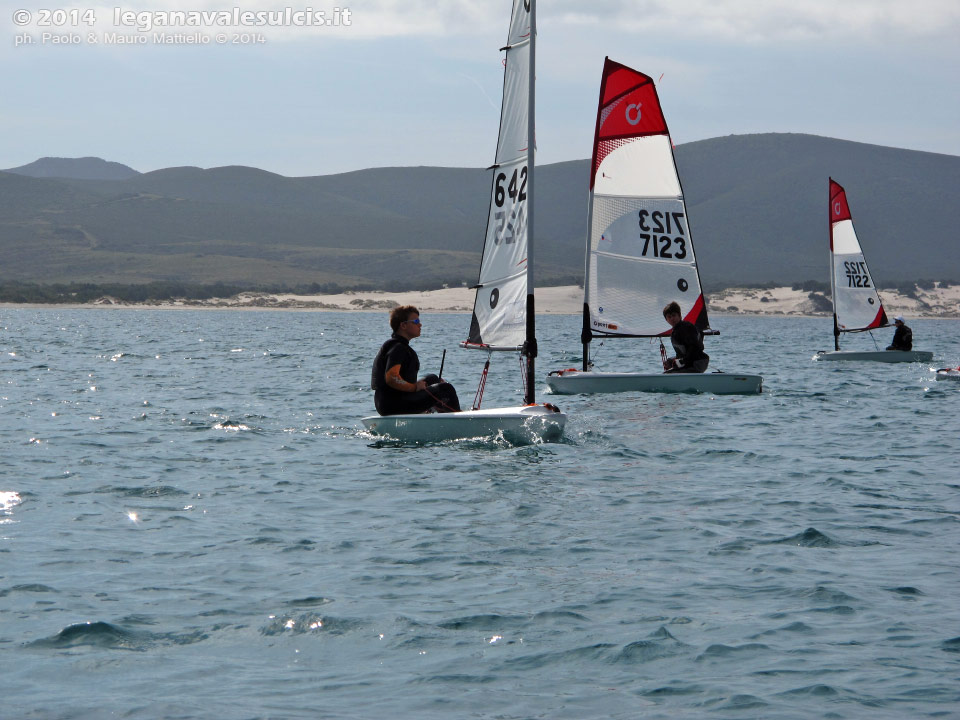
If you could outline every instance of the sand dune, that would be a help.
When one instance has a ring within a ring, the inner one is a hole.
[[[468,313],[472,311],[475,291],[465,288],[449,288],[440,290],[400,292],[370,291],[329,295],[304,295],[245,293],[230,299],[173,303],[168,305],[187,307],[280,308],[341,311],[384,312],[397,305],[414,305],[422,312],[457,312]],[[730,288],[708,297],[708,309],[714,314],[824,316],[831,314],[829,299],[823,294],[782,287],[769,289]],[[900,314],[911,317],[960,317],[960,285],[916,291],[916,297],[909,297],[892,290],[880,291],[889,316]],[[579,315],[582,311],[582,289],[577,286],[536,288],[536,306],[538,314],[560,314]]]
[[[235,297],[204,300],[181,300],[136,304],[125,303],[109,297],[100,298],[96,303],[71,307],[131,308],[148,307],[175,309],[277,309],[328,311],[386,312],[396,305],[414,305],[423,313],[468,313],[472,311],[475,291],[462,287],[437,290],[400,292],[367,291],[325,295],[302,295],[245,292]],[[789,316],[829,316],[831,312],[830,300],[822,293],[779,287],[767,289],[732,288],[715,293],[708,298],[708,309],[713,314]],[[960,286],[938,286],[929,290],[917,290],[913,297],[892,290],[879,291],[889,317],[901,314],[907,317],[960,317]],[[582,288],[575,286],[543,287],[536,290],[537,314],[558,314],[579,315],[582,311]]]

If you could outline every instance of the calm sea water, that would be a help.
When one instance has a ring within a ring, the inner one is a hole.
[[[621,395],[553,398],[570,416],[564,443],[519,447],[474,441],[413,448],[380,443],[361,432],[360,416],[372,412],[369,363],[387,333],[386,314],[8,309],[0,311],[0,429],[4,450],[0,502],[0,718],[885,718],[960,717],[960,423],[960,383],[935,382],[929,366],[816,363],[810,357],[832,345],[831,320],[713,318],[722,335],[707,341],[713,368],[763,373],[766,392],[756,397]],[[466,315],[427,315],[419,348],[424,372],[437,371],[443,347],[449,348],[444,374],[470,402],[484,357],[455,347],[467,329]],[[546,316],[539,321],[540,372],[577,364],[579,319]],[[917,348],[935,350],[934,367],[960,364],[960,321],[914,321]],[[597,364],[604,369],[656,368],[660,352],[645,340],[599,347]],[[520,400],[518,361],[497,355],[484,406]],[[873,347],[863,335],[844,347]]]

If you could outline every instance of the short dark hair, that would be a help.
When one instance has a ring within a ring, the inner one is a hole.
[[[394,332],[398,331],[401,324],[406,321],[414,314],[419,315],[419,310],[414,306],[408,305],[395,307],[390,314],[390,324],[391,328]]]
[[[667,315],[674,314],[682,316],[682,312],[679,304],[675,301],[671,302],[663,308],[663,316],[666,317]]]

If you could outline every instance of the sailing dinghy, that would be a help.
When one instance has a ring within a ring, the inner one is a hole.
[[[762,391],[762,376],[719,372],[689,373],[602,372],[591,369],[590,344],[594,338],[664,338],[673,331],[661,313],[667,304],[676,300],[686,312],[684,319],[694,324],[703,334],[718,334],[710,328],[672,143],[652,78],[607,58],[604,63],[591,166],[588,229],[586,242],[582,342],[583,368],[550,372],[546,382],[553,393],[562,394],[639,391],[650,392],[708,392],[718,394],[754,394]]]
[[[889,350],[858,351],[840,350],[839,341],[841,333],[856,333],[891,327],[866,262],[854,228],[844,188],[830,177],[829,182],[829,227],[831,274],[835,351],[819,351],[814,359],[821,360],[871,361],[891,363],[904,362],[927,362],[932,360],[932,352],[913,350],[909,351]]]
[[[488,355],[473,409],[457,413],[373,416],[362,419],[369,431],[405,442],[431,442],[493,436],[512,442],[551,441],[561,438],[567,417],[551,404],[535,404],[534,363],[537,354],[533,275],[534,256],[533,211],[534,186],[535,0],[514,0],[506,51],[504,85],[500,127],[495,163],[490,169],[492,174],[487,226],[474,309],[468,338],[460,347],[487,351]],[[524,405],[490,409],[479,409],[490,359],[493,351],[520,352],[525,370]]]

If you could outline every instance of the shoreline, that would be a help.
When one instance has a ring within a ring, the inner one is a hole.
[[[472,313],[474,290],[464,287],[437,290],[396,292],[380,291],[360,291],[326,295],[302,295],[247,292],[228,298],[214,298],[206,300],[179,300],[130,303],[106,296],[90,303],[47,304],[43,303],[0,303],[2,309],[133,309],[194,310],[272,310],[334,312],[386,312],[398,305],[414,305],[423,313]],[[712,294],[708,299],[708,313],[718,316],[775,317],[829,317],[832,312],[829,298],[822,293],[779,287],[770,289],[730,288]],[[902,314],[910,318],[960,318],[960,286],[937,287],[929,290],[918,289],[911,297],[892,290],[880,290],[888,317]],[[536,288],[537,315],[582,315],[582,287],[571,285]]]

